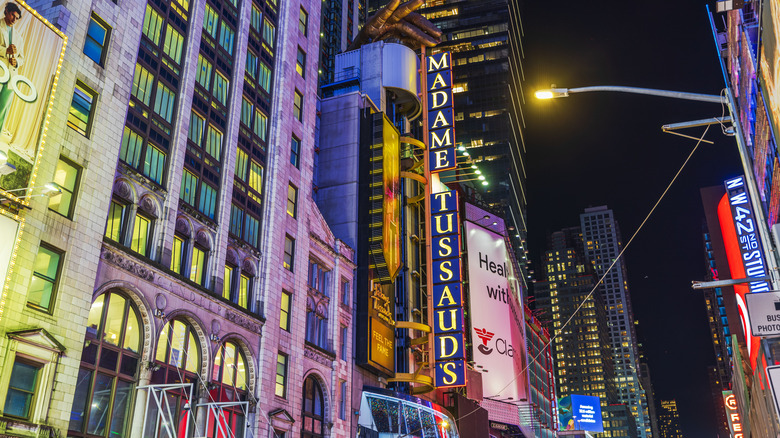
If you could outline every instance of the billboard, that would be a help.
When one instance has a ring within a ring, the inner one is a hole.
[[[472,342],[474,346],[473,357],[475,364],[487,373],[482,376],[484,396],[521,400],[524,379],[516,377],[522,372],[524,344],[518,325],[523,326],[522,317],[518,323],[515,313],[514,298],[510,284],[511,269],[504,237],[467,220],[464,225],[468,255],[469,309]]]
[[[586,431],[598,433],[604,432],[600,401],[599,397],[594,396],[576,395],[568,395],[558,400],[558,411],[559,423],[562,430],[571,430]]]
[[[43,149],[60,67],[63,59],[67,37],[39,15],[35,10],[20,0],[0,3],[5,18],[0,19],[0,97],[0,149],[7,157],[7,163],[16,170],[0,177],[0,192],[33,186],[40,153]],[[17,19],[9,21],[9,16]]]

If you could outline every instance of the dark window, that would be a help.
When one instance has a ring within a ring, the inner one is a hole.
[[[299,167],[300,159],[300,140],[293,136],[291,139],[291,154],[290,161],[296,168]]]
[[[320,385],[312,375],[306,378],[303,386],[302,433],[302,438],[319,438],[324,436],[324,404],[323,391]]]
[[[83,51],[86,55],[96,63],[100,65],[103,65],[105,57],[105,50],[109,40],[111,28],[101,19],[94,13],[91,16],[89,25],[87,31],[86,39]]]
[[[3,413],[9,416],[29,419],[34,401],[39,372],[42,366],[39,364],[21,359],[17,357],[13,365]]]
[[[89,137],[89,133],[91,126],[94,109],[94,103],[98,94],[81,82],[77,81],[70,108],[68,118],[68,126],[75,130],[86,137]]]

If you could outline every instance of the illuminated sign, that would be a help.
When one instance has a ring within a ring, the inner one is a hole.
[[[454,169],[456,165],[452,84],[451,57],[449,51],[427,57],[427,106],[429,161],[430,173],[434,173]]]
[[[744,177],[742,176],[725,181],[727,194],[731,208],[745,272],[746,278],[767,276],[767,267],[758,234],[758,226],[749,199],[744,182]],[[765,281],[756,281],[749,283],[751,292],[767,292],[771,290],[769,283]]]
[[[732,438],[743,438],[744,434],[741,417],[739,412],[736,398],[732,390],[722,391],[727,418]]]
[[[370,282],[370,289],[368,305],[369,328],[368,343],[369,363],[375,367],[389,374],[393,374],[395,369],[395,347],[394,290],[394,284],[382,284],[372,278]]]
[[[11,40],[2,39],[3,54],[0,58],[0,152],[6,153],[8,163],[15,167],[15,171],[0,178],[0,192],[32,186],[43,147],[63,56],[67,37],[22,1],[3,3],[8,5],[16,3],[20,9],[20,19],[2,33]],[[74,116],[72,111],[67,123],[81,124],[87,115],[79,113]],[[15,47],[15,52],[6,53],[6,47]]]
[[[433,324],[435,371],[434,381],[436,387],[464,386],[466,382],[465,369],[465,348],[463,332],[463,315],[461,285],[460,246],[460,223],[457,192],[455,190],[431,194],[431,220],[432,245],[431,252],[433,260],[431,270],[433,290]]]
[[[569,395],[558,400],[558,409],[560,426],[565,430],[569,430],[586,431],[600,433],[604,432],[600,401],[599,397],[580,395]]]

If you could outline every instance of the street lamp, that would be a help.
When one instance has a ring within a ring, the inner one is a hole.
[[[759,233],[763,246],[770,254],[767,258],[769,271],[772,278],[771,285],[776,289],[779,282],[777,278],[778,267],[777,252],[770,239],[770,234],[760,201],[755,180],[751,170],[750,156],[747,150],[745,141],[738,117],[735,116],[735,108],[733,95],[727,86],[720,95],[713,95],[644,88],[621,86],[593,86],[573,88],[558,88],[553,84],[550,89],[539,90],[535,92],[535,97],[544,100],[555,98],[567,97],[571,94],[577,93],[602,91],[649,95],[678,99],[718,103],[728,106],[731,121],[734,126],[734,131],[750,198],[754,209],[754,214],[758,215]],[[697,121],[692,123],[680,124],[691,126],[695,123],[699,125],[717,123],[722,123],[723,118],[714,118],[709,121]]]

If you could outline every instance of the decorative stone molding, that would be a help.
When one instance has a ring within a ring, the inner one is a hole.
[[[101,253],[101,258],[105,260],[109,263],[131,273],[136,276],[150,282],[154,282],[155,278],[154,272],[140,264],[126,258],[120,254],[113,251],[104,246],[103,247]]]
[[[228,248],[226,254],[226,262],[232,265],[237,266],[239,262],[239,257],[235,249],[231,248]]]
[[[326,366],[331,366],[334,358],[320,351],[306,343],[304,351],[304,356],[309,359]]]
[[[123,180],[119,180],[114,183],[113,193],[119,197],[125,200],[129,201],[133,201],[133,195],[132,189],[130,185],[127,181]]]
[[[191,237],[191,227],[188,220],[181,216],[177,218],[175,227],[175,231],[187,237]]]
[[[147,194],[148,195],[144,195],[139,203],[139,208],[148,214],[155,218],[159,218],[159,215],[156,201],[152,196]]]
[[[208,232],[203,229],[199,229],[197,233],[195,239],[196,243],[202,246],[208,250],[212,250],[211,240],[209,236]]]
[[[261,327],[259,324],[253,322],[247,318],[237,313],[230,311],[226,311],[225,318],[226,319],[254,333],[260,333]]]
[[[255,264],[254,260],[250,258],[246,258],[243,262],[241,268],[242,272],[244,272],[249,276],[253,277],[256,276],[256,271]]]

